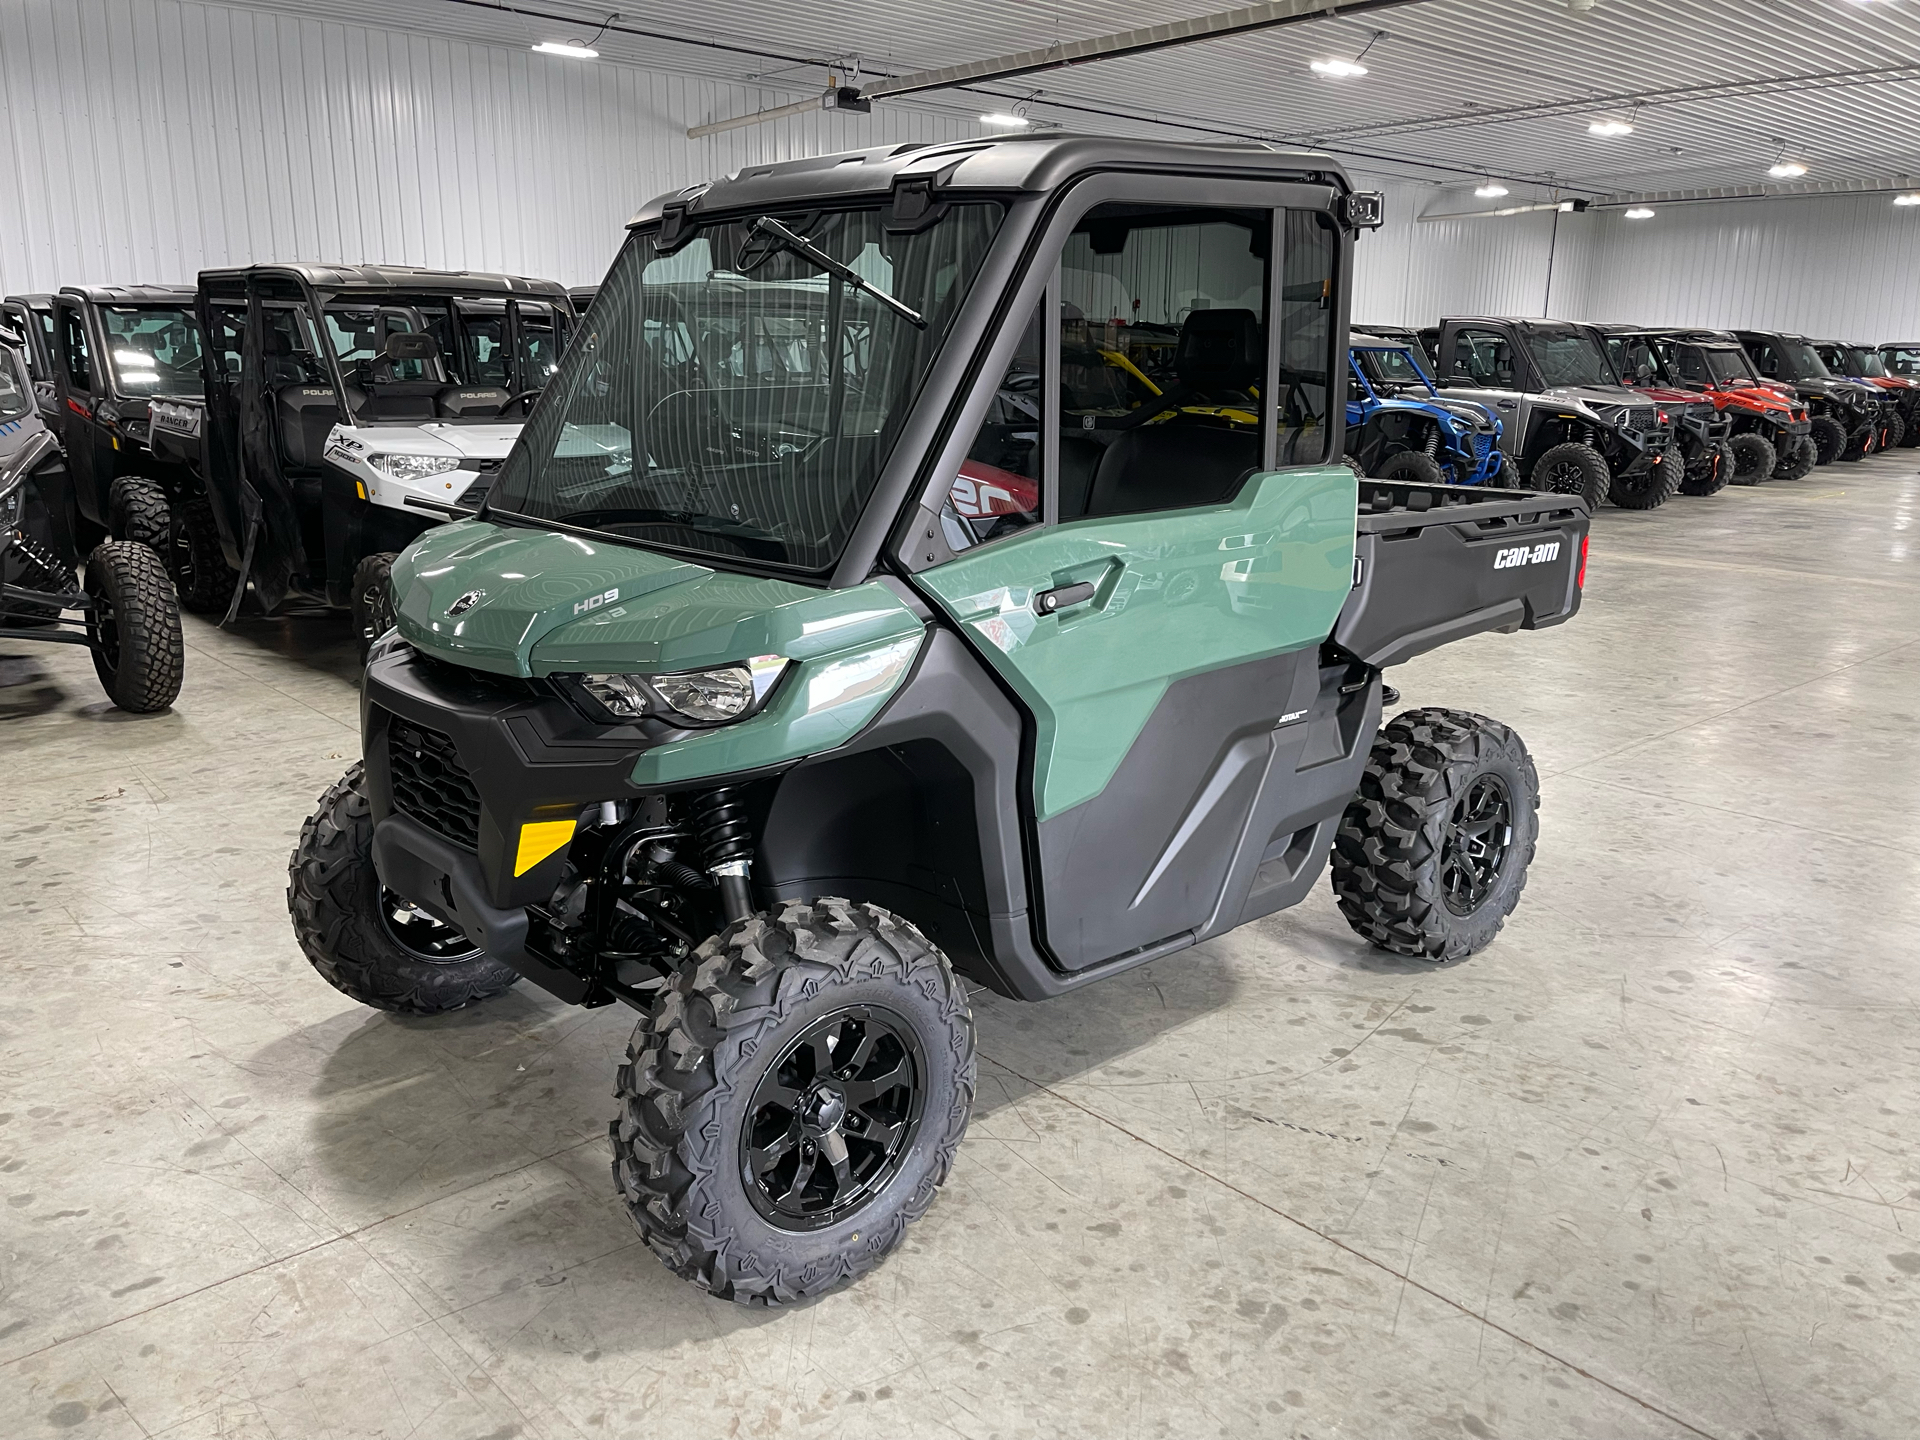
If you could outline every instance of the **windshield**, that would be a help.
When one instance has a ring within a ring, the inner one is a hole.
[[[1522,332],[1527,350],[1541,374],[1544,385],[1548,388],[1578,386],[1614,386],[1619,383],[1603,350],[1591,337],[1582,332],[1570,330],[1526,330]]]
[[[542,388],[557,370],[565,339],[565,322],[548,303],[516,299],[510,302],[457,301],[452,314],[442,308],[426,313],[426,326],[454,367],[459,383],[470,386],[495,386],[517,392]],[[508,351],[509,303],[514,307],[518,354],[510,358]]]
[[[1643,337],[1625,336],[1610,336],[1606,342],[1609,356],[1622,382],[1630,386],[1643,387],[1660,385],[1666,377],[1657,350],[1649,340]]]
[[[1758,381],[1746,353],[1738,347],[1704,348],[1700,351],[1705,368],[1715,384],[1726,385],[1749,384]]]
[[[670,254],[661,254],[651,233],[630,237],[549,391],[491,491],[490,506],[522,516],[597,530],[643,543],[817,572],[833,565],[860,517],[922,381],[987,253],[1003,212],[995,205],[958,204],[920,233],[889,233],[879,208],[783,217],[782,224],[920,317],[922,325],[743,221],[706,226]]]
[[[1814,346],[1804,341],[1783,341],[1780,347],[1795,378],[1803,380],[1830,378],[1831,373],[1821,359]]]
[[[1375,384],[1398,387],[1407,386],[1430,390],[1431,386],[1425,373],[1406,349],[1369,348],[1356,351],[1369,380]]]
[[[129,395],[197,395],[202,390],[200,331],[190,311],[180,307],[102,306],[100,312],[117,389]]]
[[[1884,352],[1884,361],[1888,366],[1890,374],[1901,377],[1920,378],[1920,348],[1890,348]]]
[[[1887,378],[1889,372],[1879,352],[1863,347],[1850,347],[1848,352],[1856,366],[1854,373],[1871,378]]]
[[[33,396],[24,374],[21,358],[11,345],[0,346],[0,423],[18,421],[33,407]]]

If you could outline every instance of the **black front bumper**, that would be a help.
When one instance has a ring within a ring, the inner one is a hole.
[[[404,647],[370,661],[362,690],[362,727],[367,789],[376,830],[376,857],[390,820],[405,819],[396,836],[427,835],[435,844],[424,850],[411,839],[390,841],[398,865],[401,848],[452,879],[444,854],[464,856],[459,873],[472,895],[497,912],[518,911],[551,896],[565,861],[565,847],[518,876],[512,872],[522,824],[579,818],[588,805],[642,796],[630,779],[638,755],[660,741],[651,724],[606,726],[589,720],[539,682],[492,676],[428,659]],[[391,875],[380,865],[383,884],[437,914],[451,904],[419,866]],[[480,940],[468,924],[472,905],[461,914],[441,916]]]

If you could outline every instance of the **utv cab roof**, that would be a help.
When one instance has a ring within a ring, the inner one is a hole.
[[[0,299],[8,303],[18,303],[30,309],[50,309],[54,296],[50,293],[24,293],[6,295]]]
[[[1194,144],[1141,139],[1049,134],[887,146],[744,167],[717,181],[695,185],[651,199],[628,222],[629,229],[660,220],[668,207],[683,208],[692,216],[761,210],[796,201],[826,201],[887,194],[902,182],[920,182],[929,190],[1046,193],[1088,170],[1124,170],[1198,176],[1288,180],[1327,185],[1343,193],[1351,188],[1337,160],[1320,152],[1285,149],[1259,142]]]
[[[66,286],[58,293],[78,297],[92,304],[113,306],[120,305],[160,305],[177,307],[191,306],[195,293],[194,287],[164,285],[110,286]]]
[[[201,286],[224,289],[237,288],[252,274],[299,280],[319,291],[382,294],[443,294],[453,296],[530,296],[565,299],[568,291],[556,281],[484,272],[453,272],[401,266],[332,264],[316,262],[285,262],[201,271]]]
[[[1349,336],[1349,349],[1385,349],[1418,351],[1420,347],[1417,338],[1403,338],[1354,329]]]

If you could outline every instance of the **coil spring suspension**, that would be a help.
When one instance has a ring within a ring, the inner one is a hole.
[[[700,795],[692,804],[694,832],[710,871],[719,887],[726,920],[730,923],[754,913],[748,874],[754,843],[746,807],[733,788],[723,787]]]
[[[25,562],[20,584],[23,588],[38,589],[52,593],[60,593],[72,590],[75,582],[73,572],[58,560],[56,556],[24,532],[14,531],[11,537],[11,547]]]

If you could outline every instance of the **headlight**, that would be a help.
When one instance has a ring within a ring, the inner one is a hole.
[[[458,457],[450,457],[378,453],[368,456],[368,464],[395,481],[413,481],[440,475],[461,468]]]
[[[649,714],[671,720],[676,716],[704,723],[719,723],[740,719],[755,709],[771,689],[787,663],[784,657],[765,654],[737,664],[703,670],[656,675],[624,674],[584,674],[579,679],[584,690],[610,712],[623,718],[640,718]]]

